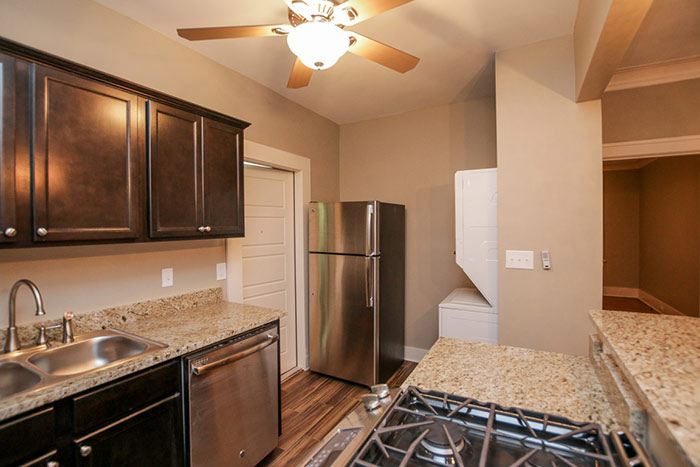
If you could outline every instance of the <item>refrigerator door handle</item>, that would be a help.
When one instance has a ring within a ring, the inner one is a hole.
[[[367,205],[367,215],[366,238],[366,255],[372,255],[375,249],[373,244],[374,236],[374,224],[373,220],[374,214],[374,205],[371,203]]]
[[[365,264],[366,267],[365,272],[365,289],[366,307],[370,308],[374,307],[374,266],[374,257],[365,257]]]

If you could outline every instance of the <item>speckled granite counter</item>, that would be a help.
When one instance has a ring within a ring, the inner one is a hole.
[[[592,311],[590,315],[600,337],[651,417],[655,419],[662,430],[678,444],[693,465],[700,465],[700,318],[608,311]]]
[[[76,316],[75,320],[76,334],[112,327],[168,345],[168,347],[121,364],[117,364],[88,374],[77,375],[49,387],[19,394],[0,401],[0,421],[18,414],[169,360],[284,317],[286,312],[265,308],[222,301],[221,289],[212,289],[204,291],[130,305]],[[20,328],[20,337],[35,338],[36,332],[33,325]]]
[[[594,421],[599,423],[607,430],[616,425],[613,415],[593,370],[586,357],[582,357],[520,348],[462,341],[448,338],[440,338],[404,383],[403,389],[409,385],[471,397],[483,402],[494,402],[503,406],[512,406],[564,416],[574,421]]]

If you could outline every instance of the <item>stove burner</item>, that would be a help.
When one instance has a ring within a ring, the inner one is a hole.
[[[455,454],[450,444],[447,434],[448,434],[455,446],[457,453],[459,453],[468,445],[471,449],[471,444],[463,437],[461,427],[454,423],[448,420],[444,420],[439,418],[429,417],[434,422],[427,427],[428,433],[421,442],[421,446],[429,453],[439,456],[451,456]]]
[[[435,417],[425,417],[433,422],[426,426],[426,433],[419,445],[419,454],[432,460],[437,463],[447,465],[457,465],[461,466],[473,456],[473,448],[471,442],[465,438],[463,428],[457,424],[449,420]]]

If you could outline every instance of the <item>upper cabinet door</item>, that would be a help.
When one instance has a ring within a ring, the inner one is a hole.
[[[140,234],[138,194],[139,172],[137,134],[137,97],[107,85],[41,66],[35,66],[35,118],[33,166],[34,241],[73,241],[135,238]]]
[[[16,241],[18,229],[16,211],[15,168],[15,124],[16,120],[15,107],[15,58],[0,54],[0,103],[0,243],[7,243]]]
[[[204,118],[203,123],[202,171],[203,191],[203,222],[207,233],[214,235],[243,235],[244,231],[243,156],[243,131],[236,127]]]
[[[164,237],[182,237],[201,236],[203,232],[201,214],[201,168],[198,157],[201,153],[201,117],[178,109],[154,102],[149,102],[150,110],[149,170],[150,208],[150,236],[159,238]]]

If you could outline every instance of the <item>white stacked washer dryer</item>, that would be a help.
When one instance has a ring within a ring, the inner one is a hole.
[[[447,337],[498,344],[498,259],[497,236],[497,169],[486,169],[459,171],[455,174],[456,218],[456,262],[464,271],[475,287],[456,289],[447,296],[439,306],[439,337]]]

